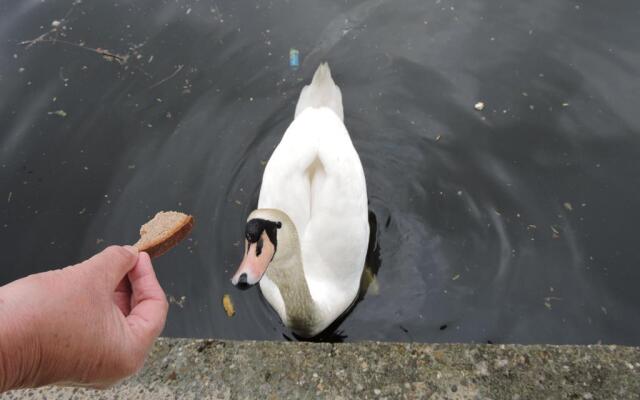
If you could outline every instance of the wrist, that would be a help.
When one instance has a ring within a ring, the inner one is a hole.
[[[20,293],[22,280],[0,287],[0,393],[7,390],[35,386],[37,382],[41,361],[40,347],[37,342],[35,333],[37,332],[35,315],[26,311],[22,306]]]

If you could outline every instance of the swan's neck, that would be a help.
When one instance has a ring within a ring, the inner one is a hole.
[[[309,332],[317,322],[318,315],[316,304],[311,295],[304,272],[299,241],[296,234],[289,237],[279,238],[278,250],[266,273],[269,279],[277,286],[284,301],[287,320],[289,327],[295,332]]]

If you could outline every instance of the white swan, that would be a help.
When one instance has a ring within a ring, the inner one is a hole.
[[[245,256],[231,283],[235,285],[252,285],[259,282],[263,295],[276,311],[286,326],[300,336],[311,337],[320,333],[349,308],[358,294],[369,238],[368,209],[365,177],[360,160],[343,123],[343,111],[341,91],[334,83],[328,64],[321,64],[317,70],[310,85],[304,87],[297,104],[294,119],[266,165],[257,209],[250,214],[247,220],[245,236]]]

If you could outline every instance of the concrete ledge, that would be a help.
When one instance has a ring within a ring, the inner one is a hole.
[[[640,399],[640,348],[613,346],[530,346],[506,345],[359,343],[351,344],[217,341],[212,340],[158,339],[143,372],[106,392],[75,388],[48,387],[36,390],[16,391],[1,395],[0,399],[112,399],[240,399],[331,398],[482,399]]]

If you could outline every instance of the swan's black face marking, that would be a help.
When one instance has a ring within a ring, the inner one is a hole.
[[[264,241],[261,239],[259,239],[256,246],[256,256],[258,257],[262,253],[262,249],[264,244]]]
[[[263,219],[252,219],[247,222],[245,232],[245,237],[249,245],[247,248],[248,250],[252,243],[256,243],[256,257],[261,255],[264,244],[261,238],[262,232],[265,232],[274,247],[274,254],[277,249],[277,229],[281,228],[282,226],[281,222],[277,221],[276,222]]]
[[[281,222],[255,218],[248,221],[245,228],[245,243],[246,253],[231,281],[236,287],[245,288],[257,284],[261,279],[268,267],[275,257],[277,244],[277,230],[282,227]]]

